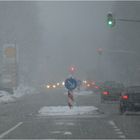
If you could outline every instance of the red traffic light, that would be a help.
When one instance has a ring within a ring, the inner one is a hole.
[[[72,65],[69,69],[70,74],[71,73],[74,73],[76,70],[77,69],[73,66]]]

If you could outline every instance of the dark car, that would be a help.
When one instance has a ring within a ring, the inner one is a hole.
[[[109,88],[111,89],[106,88],[105,90],[101,92],[101,101],[102,103],[106,101],[119,101],[120,96],[122,91],[122,89],[116,88]]]
[[[119,109],[121,114],[125,113],[127,111],[140,111],[140,86],[133,86],[126,88],[124,92],[123,91],[120,97]]]
[[[123,84],[118,83],[113,81],[114,82],[110,81],[106,81],[108,82],[105,82],[101,89],[102,89],[101,92],[101,101],[102,103],[106,101],[119,101],[119,100],[121,93],[124,89],[124,88]]]

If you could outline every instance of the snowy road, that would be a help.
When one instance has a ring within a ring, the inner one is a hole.
[[[74,138],[79,139],[83,138],[86,139],[91,138],[89,139],[97,138],[95,139],[102,138],[108,139],[110,138],[114,139],[135,138],[140,138],[139,130],[140,128],[140,122],[139,124],[140,115],[130,115],[120,116],[118,113],[118,105],[109,103],[110,104],[100,104],[100,98],[99,94],[88,94],[85,96],[79,95],[81,94],[75,96],[75,100],[76,104],[71,110],[67,107],[67,97],[64,90],[51,90],[53,91],[43,92],[39,94],[31,95],[27,95],[23,97],[18,101],[6,104],[0,104],[0,138],[11,139],[61,139]]]

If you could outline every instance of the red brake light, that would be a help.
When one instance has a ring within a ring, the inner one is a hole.
[[[128,99],[128,95],[123,95],[122,98],[123,99],[127,100]]]
[[[110,93],[106,91],[103,92],[104,95],[108,95]]]
[[[95,86],[96,89],[99,89],[99,86]]]

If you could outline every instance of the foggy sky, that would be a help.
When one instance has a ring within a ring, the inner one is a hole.
[[[90,77],[94,79],[102,78],[104,80],[113,80],[126,81],[127,73],[131,75],[136,71],[136,67],[140,66],[137,60],[139,59],[139,54],[123,53],[117,53],[118,50],[139,52],[139,46],[140,42],[139,38],[140,34],[140,23],[132,23],[116,22],[115,27],[111,29],[106,26],[106,16],[109,11],[113,12],[117,18],[140,19],[140,2],[117,2],[113,1],[111,2],[103,1],[95,2],[97,1],[87,2],[41,2],[4,2],[0,1],[0,20],[1,18],[0,27],[0,43],[1,47],[5,43],[12,43],[16,41],[18,49],[19,73],[25,81],[38,83],[42,83],[50,81],[59,81],[65,79],[69,75],[68,68],[74,64],[77,70],[75,75],[80,78],[85,78]],[[96,50],[98,48],[103,48],[104,51],[101,59]],[[130,76],[131,78],[135,80],[134,76]],[[99,68],[101,73],[99,78]],[[111,52],[115,49],[115,53]]]

